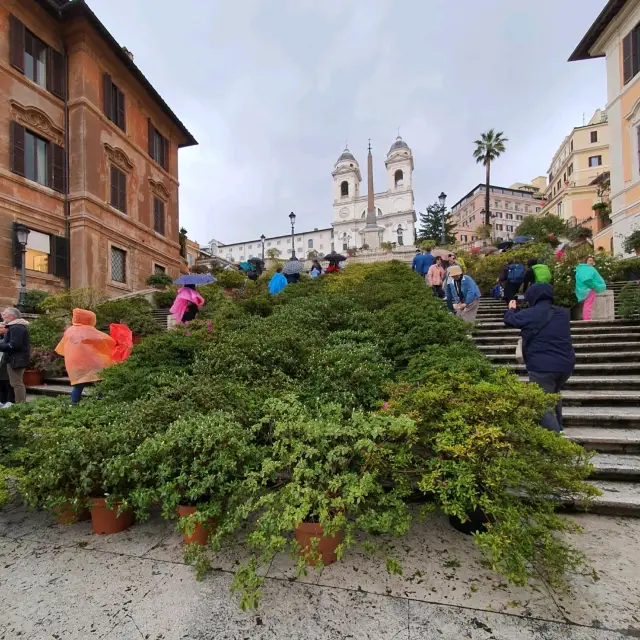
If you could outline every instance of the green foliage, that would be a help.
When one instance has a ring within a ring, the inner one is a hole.
[[[220,287],[234,289],[238,289],[244,285],[246,278],[243,272],[233,269],[228,269],[221,272],[217,275],[217,283]]]
[[[640,285],[629,283],[622,288],[619,297],[619,310],[618,310],[620,317],[627,320],[632,319],[636,320],[640,318]]]
[[[152,318],[153,307],[147,300],[141,297],[106,301],[98,306],[96,310],[97,321],[96,326],[100,331],[108,332],[111,323],[126,324],[132,332],[144,336],[151,335],[160,332],[160,325]]]
[[[43,311],[42,304],[46,298],[48,298],[50,294],[45,291],[34,289],[29,289],[26,293],[26,297],[23,311],[27,313],[42,313]]]
[[[49,296],[41,302],[40,306],[44,311],[49,312],[55,315],[66,317],[70,320],[73,309],[78,308],[95,311],[100,304],[106,300],[106,295],[102,292],[89,288],[83,289],[73,289]]]
[[[32,347],[47,349],[53,351],[61,339],[65,329],[65,322],[60,318],[55,316],[43,315],[30,322],[29,328],[30,340]]]
[[[557,215],[550,213],[540,216],[526,216],[520,225],[516,228],[516,235],[529,236],[533,238],[536,243],[549,242],[549,236],[553,235],[557,238],[567,236],[569,229],[567,223]]]
[[[157,287],[163,289],[172,285],[173,281],[171,277],[166,273],[156,273],[149,276],[146,280],[146,285],[153,287]]]
[[[615,267],[612,276],[612,280],[635,280],[640,279],[640,257],[635,258],[629,258],[621,260],[615,263]]]
[[[157,291],[153,293],[153,301],[155,308],[160,309],[168,309],[172,306],[177,294],[177,286],[171,286],[161,291]]]
[[[627,253],[634,253],[638,249],[640,249],[640,229],[634,231],[628,236],[624,239],[623,244],[623,250]]]
[[[437,203],[426,206],[426,211],[420,214],[420,227],[418,231],[418,240],[429,240],[440,245],[443,241],[443,216],[444,218],[444,231],[445,239],[444,244],[456,242],[455,234],[453,233],[454,225],[447,220],[445,209]]]

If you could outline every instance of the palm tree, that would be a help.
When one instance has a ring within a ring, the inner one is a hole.
[[[492,162],[505,152],[505,143],[509,141],[504,136],[504,132],[495,132],[493,128],[482,134],[480,139],[475,141],[476,148],[473,154],[477,162],[485,165],[486,173],[485,202],[485,225],[490,225],[490,167]]]

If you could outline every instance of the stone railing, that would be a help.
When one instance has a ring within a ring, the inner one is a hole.
[[[361,250],[354,256],[348,258],[347,264],[385,262],[385,261],[398,260],[404,262],[411,263],[416,251],[415,247],[404,247],[400,248],[396,248],[390,251],[380,249],[372,250]]]

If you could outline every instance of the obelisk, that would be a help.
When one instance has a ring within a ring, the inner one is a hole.
[[[365,226],[360,232],[364,244],[368,245],[369,249],[379,249],[380,247],[382,233],[385,228],[377,226],[376,215],[374,200],[373,167],[371,144],[370,138],[369,140],[368,155],[367,159],[368,181],[368,193],[366,222]]]

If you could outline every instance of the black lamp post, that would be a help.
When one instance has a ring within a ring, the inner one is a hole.
[[[444,245],[446,242],[446,214],[445,216],[446,208],[445,204],[447,196],[443,191],[438,197],[441,208],[442,218],[442,244]]]
[[[260,237],[262,248],[262,259],[264,262],[265,256],[265,236],[263,233]]]
[[[289,216],[289,217],[291,224],[291,236],[292,252],[291,257],[292,259],[296,257],[295,254],[294,235],[294,231],[296,216],[292,211]]]
[[[21,279],[18,302],[17,306],[20,311],[24,311],[27,302],[26,297],[26,247],[30,230],[24,225],[19,223],[15,225],[15,232],[17,241],[21,248]]]

